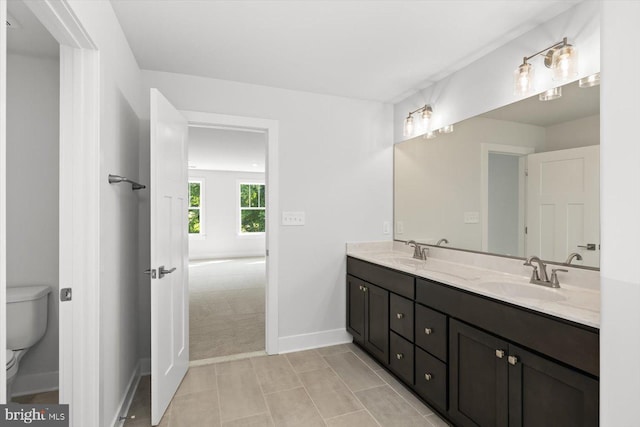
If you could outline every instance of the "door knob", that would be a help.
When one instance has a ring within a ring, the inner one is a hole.
[[[594,251],[596,250],[596,244],[592,243],[588,243],[585,245],[577,245],[577,247],[587,249],[585,250]]]
[[[159,269],[159,278],[163,278],[164,276],[173,272],[176,270],[176,267],[174,267],[168,270],[163,266],[160,266]]]

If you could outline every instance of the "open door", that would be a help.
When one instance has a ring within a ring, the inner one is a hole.
[[[187,166],[187,121],[157,89],[151,89],[150,98],[150,183],[151,297],[151,345],[152,425],[158,425],[187,370],[189,361],[188,301]]]
[[[599,146],[584,147],[533,154],[528,156],[527,220],[528,226],[527,255],[537,255],[542,259],[563,262],[570,253],[576,252],[582,254],[584,266],[599,267],[600,243],[599,206]]]

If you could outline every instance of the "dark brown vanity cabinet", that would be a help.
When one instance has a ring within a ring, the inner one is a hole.
[[[598,381],[584,374],[577,372],[551,360],[540,356],[466,324],[452,320],[450,326],[450,346],[451,350],[450,365],[450,416],[459,426],[503,427],[539,426],[550,427],[593,427],[598,425]]]
[[[492,427],[594,427],[598,425],[599,334],[597,330],[453,287],[349,257],[347,261],[347,328],[356,342],[381,362],[419,396],[457,426]]]
[[[358,342],[379,360],[385,364],[389,363],[389,292],[379,287],[352,276],[348,276],[347,315],[347,330],[354,336],[354,340]]]

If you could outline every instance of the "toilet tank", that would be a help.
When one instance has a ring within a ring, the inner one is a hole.
[[[7,349],[14,350],[29,348],[42,338],[46,330],[47,324],[48,300],[48,296],[51,291],[50,286],[23,286],[19,287],[7,287],[6,291],[7,295]]]

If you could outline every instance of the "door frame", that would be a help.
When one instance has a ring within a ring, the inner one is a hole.
[[[265,132],[267,136],[266,165],[265,182],[267,186],[266,231],[266,261],[267,279],[265,289],[266,300],[265,305],[265,349],[268,354],[278,354],[278,276],[279,242],[278,238],[279,224],[279,185],[278,162],[278,140],[279,122],[275,120],[240,116],[182,110],[181,112],[187,119],[189,127],[222,127],[240,130],[260,130]]]
[[[535,152],[535,147],[505,145],[501,144],[481,143],[481,177],[480,181],[481,209],[481,221],[482,225],[481,244],[482,251],[488,252],[488,237],[489,231],[488,218],[489,196],[488,168],[489,154],[493,153],[517,156],[520,157],[520,177],[524,176],[526,165],[525,159],[527,155]],[[525,211],[524,207],[526,202],[526,182],[522,178],[519,183],[519,224],[521,221],[521,231],[523,230],[525,222]],[[525,243],[523,238],[519,238],[519,247],[526,247]],[[518,235],[524,237],[524,233]]]
[[[60,45],[60,214],[59,231],[60,238],[59,279],[60,287],[72,287],[74,300],[60,304],[59,374],[60,403],[70,403],[70,420],[76,425],[98,425],[100,421],[100,208],[100,62],[99,51],[67,0],[43,0],[36,2],[24,2]],[[6,317],[6,114],[1,114],[0,122],[0,315]],[[0,34],[0,74],[6,77],[6,29],[3,25]],[[6,79],[0,79],[0,106],[6,107]],[[0,346],[6,345],[6,321],[0,328]],[[6,0],[0,0],[0,19],[6,18]],[[0,386],[0,402],[6,402],[6,390]],[[1,369],[0,380],[6,381],[6,371]],[[5,352],[0,352],[0,363],[5,363]]]

